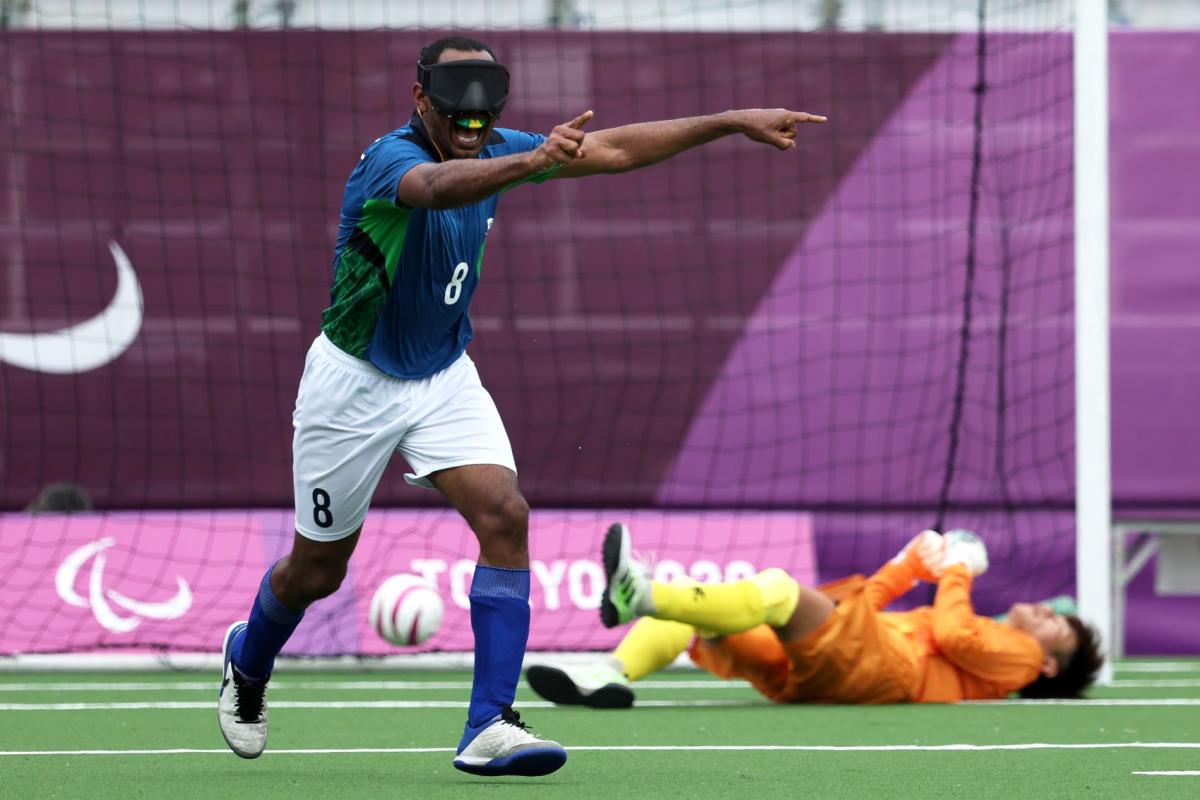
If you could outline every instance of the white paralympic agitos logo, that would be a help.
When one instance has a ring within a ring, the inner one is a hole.
[[[117,543],[112,537],[105,537],[73,551],[58,568],[55,578],[56,593],[68,604],[82,608],[90,608],[95,618],[105,629],[117,633],[127,633],[137,628],[144,619],[169,620],[178,618],[188,611],[192,603],[192,590],[184,579],[177,575],[177,594],[165,602],[148,602],[134,600],[110,588],[104,589],[103,580],[106,557],[103,551]],[[92,562],[88,583],[87,598],[75,591],[76,575],[90,558]],[[111,603],[131,613],[131,616],[122,616],[113,609]]]
[[[117,268],[117,288],[112,300],[100,314],[79,324],[54,331],[30,334],[0,333],[0,361],[28,370],[56,374],[82,373],[108,364],[120,356],[139,335],[143,318],[143,296],[136,274],[128,257],[115,241],[110,241],[109,248]]]

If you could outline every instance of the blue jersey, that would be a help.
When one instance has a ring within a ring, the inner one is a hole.
[[[371,362],[384,373],[403,379],[425,378],[449,366],[463,353],[473,334],[468,309],[479,279],[486,235],[493,224],[499,193],[470,206],[440,210],[405,207],[396,196],[399,181],[413,166],[442,160],[416,114],[409,124],[375,140],[364,152],[346,184],[334,257],[331,304],[323,313],[323,331],[334,344],[351,355]],[[546,138],[538,134],[499,128],[492,130],[479,158],[490,158],[533,150]],[[528,179],[539,182],[554,173],[551,169]]]

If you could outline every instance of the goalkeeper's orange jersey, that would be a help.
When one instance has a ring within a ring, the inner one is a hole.
[[[845,703],[945,702],[978,699],[1000,699],[1034,681],[1044,660],[1041,646],[1032,636],[986,617],[975,616],[970,600],[971,577],[964,567],[953,567],[940,579],[934,605],[906,612],[882,612],[882,608],[912,587],[914,579],[910,566],[888,563],[869,579],[858,576],[841,581],[826,591],[839,602],[830,618],[817,630],[798,641],[783,643],[767,625],[711,642],[696,638],[690,652],[696,664],[722,677],[746,679],[767,697],[778,702]]]
[[[906,612],[882,612],[877,615],[881,623],[893,629],[907,641],[917,658],[919,681],[911,699],[916,702],[951,702],[976,699],[1001,699],[1038,678],[1044,657],[1042,647],[1031,635],[990,618],[975,615],[970,598],[971,577],[964,567],[949,569],[939,581],[934,604]],[[908,588],[896,586],[889,579],[906,580],[906,575],[890,575],[886,566],[866,583],[869,600],[888,602]]]

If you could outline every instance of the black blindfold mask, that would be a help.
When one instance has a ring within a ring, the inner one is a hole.
[[[495,118],[499,117],[508,98],[509,88],[509,74],[506,66],[498,62],[486,60],[457,60],[426,66],[418,62],[418,76],[422,89],[440,115],[450,117],[470,112],[483,112]]]

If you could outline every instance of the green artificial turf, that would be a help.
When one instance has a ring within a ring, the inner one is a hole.
[[[450,764],[464,719],[469,672],[319,673],[279,669],[271,691],[271,732],[267,753],[256,761],[242,761],[226,751],[216,724],[214,676],[194,673],[0,674],[0,796],[16,798],[338,798],[518,796],[538,798],[797,797],[828,798],[1200,798],[1200,776],[1140,776],[1138,772],[1200,770],[1200,662],[1174,662],[1169,672],[1139,670],[1140,661],[1121,666],[1117,684],[1093,691],[1094,701],[1068,705],[984,704],[872,707],[773,706],[742,685],[712,681],[696,672],[665,672],[637,690],[641,706],[626,712],[544,707],[523,687],[516,705],[537,732],[562,742],[570,751],[569,763],[557,773],[540,779],[481,779],[459,773]],[[406,707],[289,707],[290,703],[364,703],[404,703]],[[99,703],[143,704],[155,707],[65,710],[60,705]],[[949,745],[1011,745],[1020,749],[914,749]],[[354,748],[411,749],[417,752],[350,753]],[[202,752],[148,754],[131,751],[191,748]],[[1151,700],[1154,704],[1108,705],[1111,700]],[[1044,749],[1042,745],[1100,745],[1081,749]],[[9,755],[27,751],[70,751],[59,755]],[[103,682],[138,687],[117,692]],[[104,755],[80,754],[88,750],[120,751]]]

